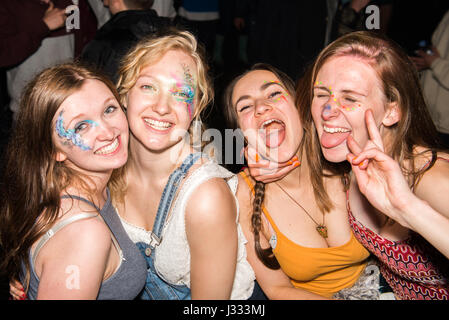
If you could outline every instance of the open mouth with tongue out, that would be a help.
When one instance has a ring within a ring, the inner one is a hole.
[[[259,129],[259,135],[262,139],[267,147],[271,148],[275,148],[281,145],[285,138],[285,124],[283,121],[276,119],[270,119],[263,122]]]
[[[323,126],[323,132],[321,138],[321,145],[325,148],[333,148],[339,145],[347,139],[351,132],[351,130],[346,128],[340,127],[332,127],[324,125]]]

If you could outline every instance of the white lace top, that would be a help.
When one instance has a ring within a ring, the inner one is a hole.
[[[236,271],[231,296],[231,300],[245,300],[249,298],[253,292],[255,276],[254,272],[246,258],[246,250],[245,245],[247,241],[238,222],[238,215],[239,211],[237,199],[235,195],[237,189],[238,179],[236,175],[222,167],[212,160],[200,166],[187,176],[179,191],[178,195],[174,201],[172,209],[162,231],[162,241],[159,246],[155,248],[155,266],[158,273],[163,279],[172,284],[177,285],[185,285],[190,288],[190,251],[185,229],[185,209],[189,198],[193,191],[201,184],[210,179],[219,177],[225,179],[234,195],[237,208],[238,252]],[[150,243],[150,232],[136,226],[130,224],[121,218],[123,224],[126,231],[134,243],[141,242]]]

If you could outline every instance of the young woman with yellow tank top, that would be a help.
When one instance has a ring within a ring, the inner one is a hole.
[[[254,181],[246,169],[239,174],[238,196],[241,212],[240,221],[247,240],[247,258],[255,272],[257,281],[269,299],[329,299],[342,290],[354,286],[366,268],[369,253],[356,239],[351,231],[346,210],[345,194],[340,179],[331,175],[316,178],[310,176],[311,166],[322,166],[321,163],[312,162],[309,124],[301,124],[299,114],[300,110],[295,107],[295,93],[293,81],[280,71],[268,65],[258,64],[232,81],[225,92],[225,112],[230,124],[240,127],[251,150],[257,150],[257,154],[247,155],[248,159],[253,159],[262,166],[269,160],[283,167],[279,172],[291,170],[286,176],[277,181],[266,183]],[[361,290],[363,295],[373,298],[379,297],[376,285]],[[331,198],[327,194],[326,190],[330,190]]]

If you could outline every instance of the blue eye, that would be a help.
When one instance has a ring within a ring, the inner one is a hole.
[[[112,105],[108,107],[107,107],[104,113],[107,114],[113,113],[117,108],[117,107]]]
[[[77,133],[85,129],[86,127],[87,129],[88,123],[84,121],[82,122],[81,122],[75,125],[74,130],[75,133]]]

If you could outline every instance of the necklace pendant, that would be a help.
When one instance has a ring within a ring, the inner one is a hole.
[[[317,232],[324,238],[328,238],[328,231],[326,226],[322,225],[318,225],[316,228]]]

